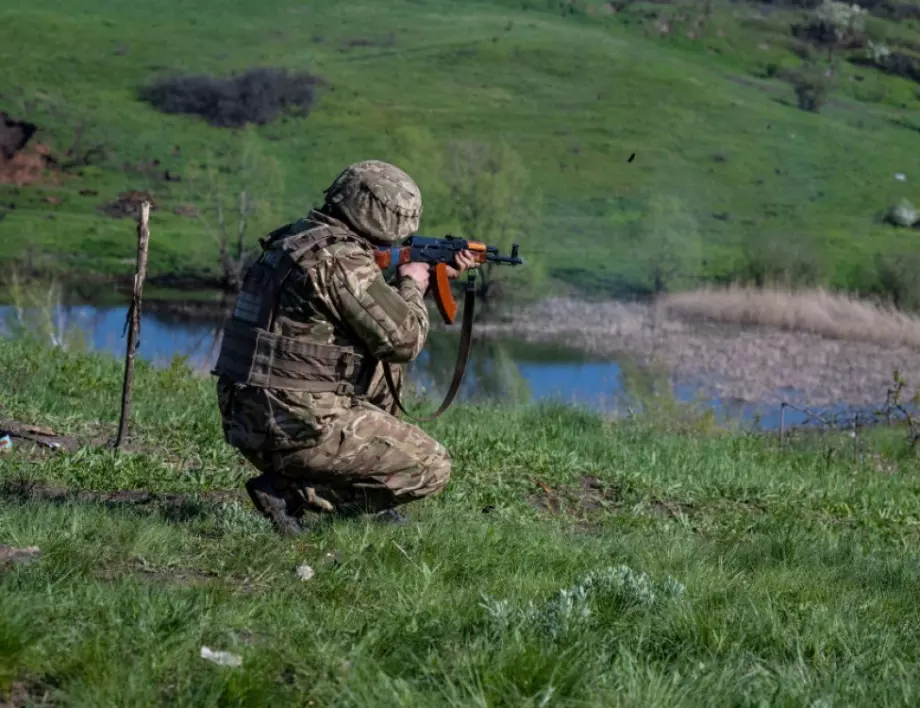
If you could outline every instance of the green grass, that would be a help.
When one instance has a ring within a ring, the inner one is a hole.
[[[146,705],[580,705],[914,705],[920,692],[914,668],[920,656],[916,601],[920,463],[895,444],[888,449],[894,472],[879,474],[870,459],[826,456],[799,446],[781,455],[773,439],[714,432],[684,432],[635,420],[614,424],[570,408],[457,406],[428,429],[452,451],[453,479],[443,496],[408,507],[413,523],[404,527],[332,523],[301,539],[276,538],[237,492],[249,471],[221,438],[212,381],[191,377],[179,364],[161,370],[139,364],[131,454],[84,447],[79,453],[29,453],[22,445],[0,458],[0,543],[41,548],[37,561],[0,574],[0,689],[69,706]],[[0,340],[1,415],[90,438],[115,432],[121,369],[114,359],[45,349],[26,341]],[[144,504],[103,500],[103,493],[126,489],[181,494]],[[241,655],[242,667],[217,667],[198,657],[201,645]],[[316,577],[302,583],[294,569],[306,562]],[[48,489],[70,490],[74,497],[49,500]]]
[[[101,216],[95,208],[126,188],[153,188],[163,207],[153,218],[151,275],[214,273],[217,259],[213,243],[194,220],[170,212],[186,199],[187,182],[168,183],[123,170],[123,165],[158,158],[161,168],[184,174],[211,153],[228,162],[241,138],[195,118],[163,115],[137,99],[137,88],[153,76],[175,71],[225,74],[257,65],[308,69],[329,82],[312,114],[257,129],[259,149],[280,164],[285,186],[275,212],[280,223],[304,211],[345,164],[372,156],[400,163],[416,176],[429,200],[423,230],[436,233],[453,225],[438,158],[449,139],[503,140],[516,152],[529,177],[524,210],[542,194],[542,205],[521,244],[525,258],[542,259],[557,282],[608,295],[624,283],[639,287],[649,278],[633,264],[639,251],[682,249],[687,239],[699,241],[699,256],[683,264],[685,280],[724,278],[736,273],[752,244],[792,244],[819,264],[817,277],[827,284],[871,289],[875,284],[873,255],[908,251],[914,235],[881,225],[878,216],[901,196],[920,201],[907,155],[916,138],[911,116],[920,106],[917,85],[847,65],[830,104],[818,115],[797,110],[791,85],[766,76],[770,65],[794,69],[800,63],[788,45],[788,25],[796,16],[788,11],[754,20],[752,5],[720,5],[699,38],[645,36],[655,23],[641,14],[662,7],[638,3],[616,16],[603,12],[604,3],[390,1],[346,3],[235,0],[191,5],[162,0],[135,5],[107,0],[75,0],[64,15],[48,0],[6,3],[0,11],[0,41],[6,51],[3,109],[36,122],[59,153],[70,144],[76,124],[86,126],[85,142],[106,141],[110,159],[54,186],[2,189],[3,201],[17,205],[0,223],[0,260],[34,262],[85,277],[130,273],[134,243],[131,224]],[[661,245],[646,224],[632,237],[629,223],[642,219],[654,194],[677,198],[675,210],[695,224],[695,233]],[[904,41],[917,35],[915,24],[876,23]],[[909,172],[906,184],[893,180],[898,171]],[[44,199],[51,194],[62,200],[53,207]]]

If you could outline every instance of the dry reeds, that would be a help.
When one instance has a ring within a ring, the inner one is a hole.
[[[723,324],[771,327],[791,331],[805,332],[835,339],[872,342],[877,344],[900,345],[920,349],[920,318],[881,304],[859,299],[842,293],[835,293],[820,289],[797,291],[740,287],[732,287],[724,289],[704,289],[665,296],[657,303],[670,315],[690,319],[701,319]]]

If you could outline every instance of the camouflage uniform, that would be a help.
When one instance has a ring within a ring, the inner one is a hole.
[[[344,515],[380,512],[442,491],[451,474],[448,450],[416,427],[396,418],[396,406],[383,377],[383,367],[389,365],[399,388],[402,381],[400,364],[416,358],[428,335],[429,321],[420,286],[407,276],[390,286],[373,260],[373,247],[398,243],[417,229],[421,212],[420,191],[408,175],[386,163],[370,161],[348,167],[326,192],[325,204],[298,221],[281,228],[262,240],[263,253],[248,273],[226,328],[216,367],[218,399],[226,441],[238,449],[262,474],[246,484],[255,505],[283,533],[298,533],[303,510]]]

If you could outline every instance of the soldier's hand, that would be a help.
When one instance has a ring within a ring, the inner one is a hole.
[[[430,268],[428,264],[416,262],[412,262],[399,266],[398,271],[399,277],[408,277],[416,281],[419,285],[422,292],[426,292],[428,288],[430,275]]]
[[[457,279],[469,269],[478,267],[478,264],[473,253],[468,250],[463,250],[456,254],[453,266],[448,265],[447,270],[448,278],[453,279]]]

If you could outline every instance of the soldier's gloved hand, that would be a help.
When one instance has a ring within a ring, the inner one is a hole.
[[[475,259],[475,255],[469,250],[463,250],[456,254],[453,266],[447,265],[447,274],[449,279],[457,279],[465,272],[471,268],[475,268],[479,265]]]
[[[426,292],[428,288],[430,275],[430,268],[428,264],[414,262],[399,266],[398,271],[399,278],[405,277],[409,277],[417,282],[422,292]]]

